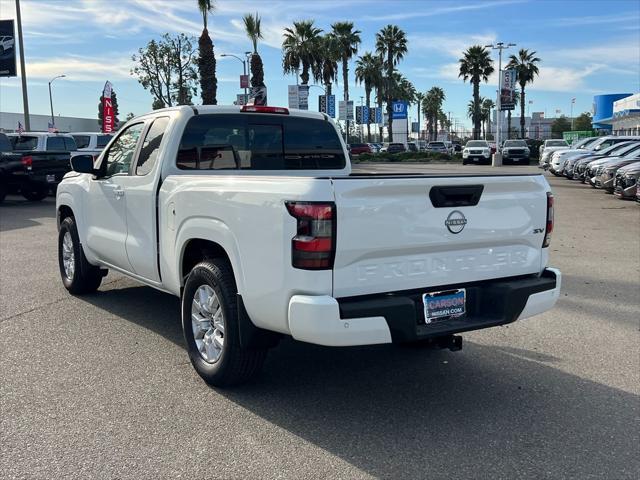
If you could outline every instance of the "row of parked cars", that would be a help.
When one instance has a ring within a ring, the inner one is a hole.
[[[16,193],[20,194],[30,201],[38,201],[44,199],[57,185],[65,174],[70,171],[70,158],[76,155],[85,154],[97,156],[111,139],[112,135],[93,132],[65,133],[27,132],[20,134],[16,133],[0,134],[0,203],[8,193]]]
[[[546,141],[540,157],[540,167],[559,177],[563,176],[569,179],[589,184],[593,187],[615,195],[622,199],[635,199],[640,202],[639,178],[640,174],[640,136],[601,136],[582,139],[570,146],[562,140]]]
[[[421,152],[441,153],[451,155],[462,150],[460,141],[431,141],[430,142],[422,141],[403,143],[363,143],[351,144],[347,146],[349,151],[352,156],[357,156],[363,154],[388,153]]]

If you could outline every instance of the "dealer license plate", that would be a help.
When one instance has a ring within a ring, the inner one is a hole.
[[[55,177],[56,176],[52,174],[50,175],[46,175],[46,181],[49,183],[54,183],[56,181]]]
[[[423,299],[425,319],[425,323],[429,324],[437,321],[441,321],[461,316],[465,314],[466,306],[466,291],[463,287],[462,289],[457,289],[445,291],[427,293],[423,294]]]

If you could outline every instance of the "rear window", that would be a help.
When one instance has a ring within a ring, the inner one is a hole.
[[[8,137],[4,134],[0,133],[0,152],[7,152],[12,150],[12,145]]]
[[[429,146],[434,147],[445,147],[445,144],[442,142],[431,142],[430,141]]]
[[[552,141],[547,141],[549,142],[545,145],[552,147],[561,146],[568,146],[567,142],[566,142],[562,140],[550,140]]]
[[[97,138],[97,146],[98,148],[102,148],[104,147],[108,144],[112,137],[112,135],[99,135]]]
[[[77,145],[73,137],[63,137],[64,141],[65,150],[68,151],[73,151],[77,150]]]
[[[86,135],[73,135],[73,139],[74,138],[76,142],[77,148],[81,149],[82,148],[86,148],[89,146],[90,140],[90,136]]]
[[[230,169],[263,170],[338,169],[345,168],[345,159],[341,142],[332,124],[325,120],[265,114],[212,114],[195,116],[189,120],[182,137],[177,157],[177,167],[186,170],[207,170]]]
[[[11,143],[13,144],[13,149],[19,151],[25,151],[34,150],[37,146],[38,142],[38,138],[34,136],[26,136],[22,135],[24,136],[12,137]]]

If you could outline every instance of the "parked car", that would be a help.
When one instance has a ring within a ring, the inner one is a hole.
[[[449,151],[446,146],[444,142],[438,141],[433,141],[428,143],[426,148],[427,152],[449,154]]]
[[[562,150],[553,154],[558,155],[561,163],[565,162],[563,169],[563,174],[568,178],[573,178],[574,168],[578,160],[584,157],[586,153],[590,153],[589,146],[593,144],[597,141],[599,137],[588,137],[579,140],[572,145],[570,149],[566,150]]]
[[[104,148],[113,137],[113,134],[106,134],[94,132],[75,132],[70,135],[72,135],[76,143],[78,153],[87,154],[94,154],[97,156]]]
[[[529,164],[530,151],[525,140],[513,139],[515,140],[505,140],[502,146],[503,164]]]
[[[598,173],[595,178],[595,187],[603,189],[608,193],[613,193],[615,189],[615,179],[617,170],[625,166],[639,162],[640,162],[640,150],[637,150],[623,157],[616,157],[606,162],[598,169]]]
[[[560,140],[548,139],[550,140],[545,140],[544,144],[540,148],[539,167],[545,169],[549,169],[550,156],[554,152],[558,150],[569,149],[568,143],[564,140]]]
[[[380,147],[378,144],[374,143],[370,143],[368,144],[371,149],[372,153],[378,153],[380,149]]]
[[[56,187],[66,173],[70,171],[70,151],[65,148],[75,149],[73,138],[49,136],[37,133],[12,134],[6,135],[0,132],[0,203],[8,193],[19,193],[29,201],[39,201],[45,198],[51,189]]]
[[[622,167],[617,170],[614,185],[614,193],[618,198],[632,200],[636,198],[636,190],[638,186],[638,181],[640,177],[640,162],[635,162],[635,163]]]
[[[407,145],[407,151],[412,152],[418,152],[418,148],[416,144],[413,142],[408,142]]]
[[[350,151],[351,155],[356,156],[365,153],[369,154],[374,152],[369,144],[363,144],[365,143],[361,144],[351,144],[350,147]]]
[[[454,152],[461,152],[462,150],[462,146],[460,141],[458,140],[453,140],[452,143],[454,148]]]
[[[484,163],[491,164],[491,151],[488,142],[484,140],[469,140],[466,144],[463,150],[463,165],[470,163]]]
[[[303,342],[329,346],[366,345],[427,340],[455,350],[463,346],[456,333],[507,324],[551,309],[560,295],[561,272],[547,267],[553,222],[553,196],[543,175],[478,176],[414,175],[410,177],[369,174],[352,175],[347,150],[333,121],[320,113],[275,107],[205,106],[164,108],[129,121],[97,159],[82,154],[71,159],[74,171],[61,182],[57,192],[58,255],[62,284],[74,295],[96,291],[109,268],[145,284],[180,298],[185,346],[193,367],[206,382],[219,387],[245,381],[259,371],[269,349],[284,335]],[[147,359],[156,368],[161,357]]]
[[[389,153],[402,153],[406,151],[406,146],[402,143],[390,143],[388,146],[386,151]]]

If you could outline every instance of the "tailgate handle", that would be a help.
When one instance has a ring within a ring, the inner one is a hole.
[[[484,185],[467,185],[465,186],[435,186],[430,189],[429,194],[432,204],[436,208],[452,207],[473,206],[478,204],[483,191]]]

